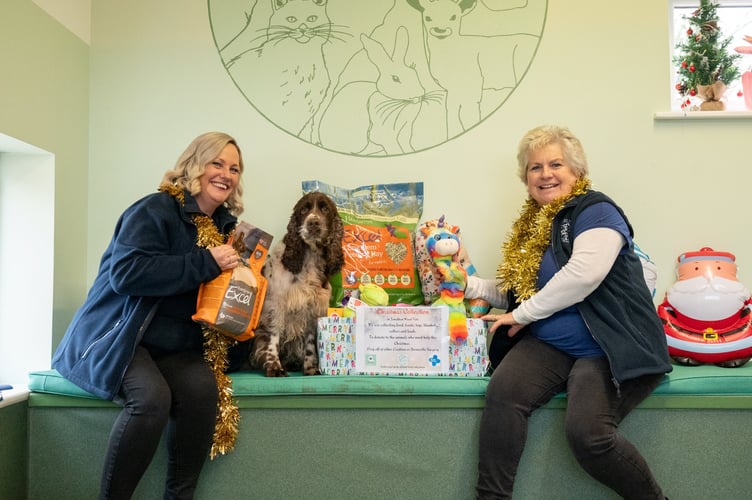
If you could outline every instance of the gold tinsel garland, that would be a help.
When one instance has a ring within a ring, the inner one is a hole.
[[[204,357],[214,373],[217,382],[218,392],[218,401],[217,416],[210,456],[212,460],[219,454],[224,454],[233,449],[238,432],[238,426],[240,418],[239,410],[233,398],[232,380],[225,374],[228,364],[228,354],[229,348],[235,341],[214,329],[204,326],[202,330],[204,339]],[[224,244],[228,237],[220,233],[210,217],[198,214],[193,216],[193,220],[198,230],[196,245],[200,247],[209,248]],[[183,190],[176,186],[162,186],[158,189],[174,196],[182,205],[185,201]]]
[[[586,193],[592,187],[588,177],[582,177],[576,181],[570,193],[542,206],[529,197],[523,206],[519,217],[513,225],[508,238],[502,247],[503,259],[497,270],[497,280],[502,281],[501,290],[505,292],[512,290],[518,303],[531,297],[537,292],[536,284],[539,267],[544,253],[550,241],[552,223],[555,216],[569,200]]]

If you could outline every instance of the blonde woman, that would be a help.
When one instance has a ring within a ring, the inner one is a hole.
[[[217,412],[218,390],[215,375],[203,356],[201,327],[192,320],[200,284],[218,276],[222,271],[236,267],[239,256],[226,240],[243,208],[241,200],[242,156],[235,139],[222,132],[209,132],[194,139],[178,160],[175,168],[166,172],[158,192],[143,197],[127,208],[118,220],[113,237],[102,258],[98,274],[83,306],[78,310],[54,356],[52,365],[65,377],[94,395],[120,403],[123,407],[111,430],[101,482],[100,499],[129,499],[151,461],[165,429],[169,459],[164,498],[191,499],[212,443]]]

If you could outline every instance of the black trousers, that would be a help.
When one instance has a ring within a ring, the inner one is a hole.
[[[165,428],[168,453],[168,467],[164,499],[192,499],[200,473],[212,444],[217,408],[218,393],[215,376],[200,352],[181,352],[154,356],[142,346],[138,346],[133,359],[126,371],[117,402],[124,405],[111,430],[101,482],[100,499],[130,499],[138,483],[151,462]]]
[[[617,393],[606,358],[573,358],[528,334],[513,347],[493,373],[487,389],[486,405],[481,418],[477,499],[511,499],[517,467],[527,439],[528,419],[533,411],[550,400],[557,393],[567,390],[567,405],[565,421],[566,439],[577,461],[591,476],[627,499],[664,499],[663,494],[649,467],[637,449],[618,432],[618,426],[624,417],[655,389],[664,375],[651,375],[624,382]]]

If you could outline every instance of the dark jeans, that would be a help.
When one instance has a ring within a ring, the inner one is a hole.
[[[649,375],[622,383],[619,395],[611,379],[609,366],[606,358],[586,358],[576,359],[538,340],[531,335],[526,335],[511,350],[493,373],[487,389],[486,405],[481,418],[477,499],[511,499],[518,464],[526,442],[529,418],[532,412],[547,402],[556,394],[567,389],[567,404],[565,422],[566,438],[577,461],[591,476],[627,499],[664,499],[663,495],[647,464],[637,449],[618,432],[618,425],[627,414],[654,390],[664,375]]]
[[[153,357],[144,347],[139,346],[125,374],[117,402],[124,405],[111,430],[102,477],[100,499],[130,499],[138,483],[153,457],[165,428],[168,453],[168,467],[164,499],[189,499],[193,496],[200,473],[212,443],[217,409],[218,391],[214,375],[200,352],[182,352]]]

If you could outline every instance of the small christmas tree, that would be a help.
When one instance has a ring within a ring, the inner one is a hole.
[[[705,108],[701,105],[701,109],[723,109],[723,105],[719,100],[726,87],[739,78],[740,72],[735,62],[741,55],[729,53],[727,49],[732,40],[731,36],[723,39],[718,23],[717,9],[719,5],[711,0],[701,0],[699,8],[690,15],[682,17],[689,23],[684,42],[677,44],[673,63],[678,66],[678,77],[676,89],[681,96],[694,96],[698,95],[708,101],[714,101],[716,105]],[[682,107],[690,102],[689,98]]]

